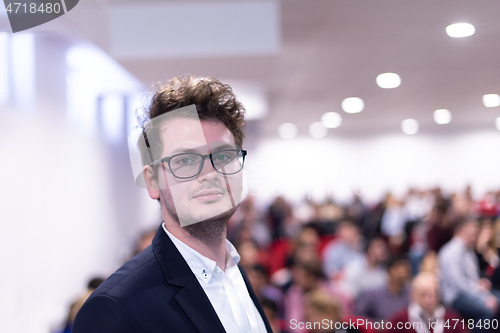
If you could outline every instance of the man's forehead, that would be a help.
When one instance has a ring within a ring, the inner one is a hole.
[[[219,119],[200,120],[196,118],[188,118],[182,117],[167,120],[162,124],[160,132],[160,139],[162,140],[163,152],[169,154],[185,150],[211,150],[221,148],[236,148],[234,137],[227,127]]]

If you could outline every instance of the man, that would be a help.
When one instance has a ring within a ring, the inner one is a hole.
[[[464,333],[468,331],[461,322],[459,324],[455,324],[463,319],[459,314],[452,310],[446,309],[440,304],[439,293],[439,285],[437,277],[431,273],[421,273],[414,278],[411,288],[411,301],[409,307],[394,315],[390,321],[391,325],[387,332],[420,333]]]
[[[388,259],[388,250],[387,245],[384,239],[379,236],[368,241],[368,243],[365,249],[365,255],[350,262],[344,267],[342,277],[340,282],[342,286],[353,298],[357,298],[362,293],[368,290],[376,289],[382,287],[387,284],[387,272],[383,265],[383,263]]]
[[[498,301],[496,296],[490,291],[491,287],[491,282],[486,279],[480,279],[479,274],[479,266],[474,250],[479,230],[478,222],[474,219],[469,218],[458,222],[455,228],[454,237],[440,249],[438,256],[438,260],[441,274],[440,278],[443,300],[445,304],[449,305],[463,316],[469,318],[473,319],[475,323],[482,322],[493,319],[498,307]],[[487,331],[484,326],[480,327],[477,325],[470,331],[475,332],[480,332]]]
[[[340,276],[339,274],[342,268],[347,264],[358,258],[362,257],[362,251],[360,231],[356,224],[350,220],[344,220],[339,223],[336,233],[337,237],[326,246],[323,253],[323,270],[328,277],[334,280],[338,279]]]
[[[160,201],[163,222],[156,234],[151,245],[111,275],[92,295],[79,311],[72,333],[84,333],[231,332],[271,332],[269,324],[243,270],[238,268],[239,254],[226,238],[227,222],[236,210],[242,198],[242,169],[246,152],[241,149],[243,138],[244,108],[235,98],[230,87],[213,78],[200,78],[189,76],[173,78],[153,96],[143,127],[143,132],[138,144],[143,164],[143,181],[151,198]]]
[[[407,286],[410,276],[410,272],[411,268],[406,258],[402,256],[398,256],[391,259],[387,265],[388,278],[388,282],[386,286],[361,293],[356,304],[356,311],[358,315],[370,318],[374,321],[379,322],[387,320],[400,310],[407,307],[409,303],[409,291]]]

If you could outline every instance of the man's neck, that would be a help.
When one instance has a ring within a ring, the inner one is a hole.
[[[170,233],[189,247],[206,257],[216,262],[216,265],[225,271],[226,257],[226,244],[225,240],[226,236],[226,229],[224,232],[219,241],[218,241],[213,244],[207,244],[194,237],[190,234],[176,221],[169,215],[167,216],[163,214],[165,226]]]
[[[473,246],[472,246],[466,241],[465,237],[464,237],[460,235],[455,235],[455,238],[459,239],[465,246],[465,247],[469,249],[473,249]]]
[[[371,258],[367,256],[366,259],[367,264],[369,269],[374,269],[379,265],[378,261]]]

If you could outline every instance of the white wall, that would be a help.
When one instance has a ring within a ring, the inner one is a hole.
[[[0,112],[0,151],[2,158],[0,165],[1,184],[0,217],[0,265],[2,269],[0,276],[0,311],[2,318],[0,325],[2,332],[46,332],[52,321],[66,311],[67,303],[80,292],[93,274],[107,275],[118,265],[117,254],[116,224],[109,203],[111,197],[110,188],[104,173],[106,160],[100,143],[65,126],[64,120],[38,115],[28,116],[3,108]]]
[[[446,192],[461,190],[470,183],[478,196],[489,189],[500,189],[500,131],[491,131],[462,133],[451,135],[432,135],[418,134],[411,136],[400,134],[390,134],[356,139],[344,138],[313,139],[304,137],[291,140],[285,140],[272,138],[260,141],[256,148],[249,152],[247,163],[250,193],[256,195],[262,201],[280,193],[293,200],[299,200],[309,194],[314,198],[321,199],[328,193],[333,193],[334,198],[344,201],[350,199],[355,190],[366,200],[372,202],[379,199],[389,189],[399,195],[404,194],[409,186],[424,188],[441,185]]]
[[[126,83],[133,89],[137,88],[136,82],[116,73],[110,65],[101,65],[99,73],[92,72],[94,80],[79,77],[78,54],[73,59],[69,88],[66,79],[66,52],[70,44],[57,35],[32,35],[33,44],[27,48],[15,49],[21,43],[9,43],[9,60],[16,53],[31,52],[29,59],[34,62],[26,74],[36,85],[35,89],[25,89],[14,80],[14,65],[22,67],[21,59],[9,64],[9,87],[7,103],[0,107],[0,332],[47,333],[66,317],[70,303],[85,290],[89,279],[97,275],[106,277],[119,267],[127,258],[131,245],[128,234],[137,231],[142,221],[122,221],[120,213],[120,200],[125,199],[127,209],[134,211],[134,206],[127,203],[135,198],[133,176],[124,171],[124,167],[130,167],[128,156],[120,161],[111,159],[112,152],[119,149],[108,142],[92,121],[97,122],[96,109],[98,96],[109,92],[127,93]],[[132,184],[132,191],[118,191],[112,175],[118,171],[127,175],[119,180]],[[137,210],[138,217],[146,206],[139,200]],[[33,101],[28,111],[26,103],[19,103],[22,99]],[[75,111],[71,109],[78,101],[82,107]],[[123,136],[123,148],[126,153],[126,136]],[[67,90],[76,88],[67,97]],[[93,57],[93,66],[99,66]],[[138,228],[128,233],[126,229]],[[137,188],[143,197],[147,195]]]

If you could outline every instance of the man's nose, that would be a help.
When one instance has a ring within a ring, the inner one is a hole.
[[[207,156],[204,160],[203,162],[203,166],[201,171],[197,178],[200,181],[207,178],[212,179],[216,179],[214,178],[218,177],[218,172],[214,169],[210,159],[211,158]]]

